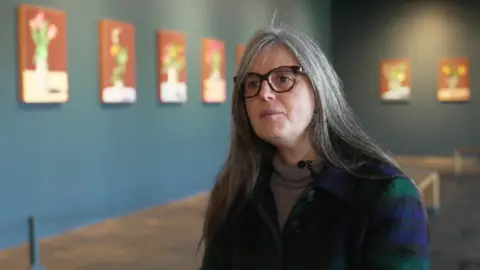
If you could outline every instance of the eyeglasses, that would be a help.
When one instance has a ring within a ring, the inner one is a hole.
[[[245,78],[241,84],[241,92],[245,98],[251,98],[257,96],[261,90],[261,86],[264,80],[266,80],[270,87],[274,92],[281,93],[287,92],[291,90],[295,84],[298,75],[305,75],[305,74],[302,68],[298,66],[280,66],[264,74],[255,73],[251,72],[246,74]],[[236,84],[237,76],[235,76],[234,81]]]

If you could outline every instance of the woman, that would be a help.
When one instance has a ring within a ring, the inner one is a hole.
[[[417,190],[413,182],[403,174],[394,161],[374,143],[360,127],[345,100],[336,74],[319,47],[307,36],[291,29],[268,27],[256,32],[248,43],[235,80],[232,109],[233,125],[229,155],[211,193],[204,223],[203,236],[205,249],[201,270],[247,270],[374,269],[428,269],[428,252],[427,219]]]

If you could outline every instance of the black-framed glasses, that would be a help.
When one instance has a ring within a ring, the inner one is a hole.
[[[298,75],[303,75],[305,74],[302,67],[298,66],[281,66],[271,70],[265,74],[254,73],[252,72],[246,74],[244,79],[241,83],[240,88],[244,98],[251,98],[257,96],[261,90],[261,86],[264,80],[266,80],[270,87],[274,92],[281,93],[287,92],[291,90],[295,84]],[[235,75],[234,80],[236,84],[237,77]]]

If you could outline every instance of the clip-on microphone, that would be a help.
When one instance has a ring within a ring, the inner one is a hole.
[[[297,167],[301,169],[307,168],[310,172],[312,178],[316,178],[314,177],[318,174],[317,173],[313,168],[312,163],[314,163],[310,160],[302,160],[297,163]]]

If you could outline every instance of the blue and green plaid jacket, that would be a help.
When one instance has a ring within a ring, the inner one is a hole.
[[[357,270],[429,270],[427,218],[416,186],[409,178],[388,167],[382,166],[367,166],[363,171],[381,178],[355,177],[343,170],[336,168],[328,168],[317,174],[311,187],[306,190],[292,210],[284,229],[280,231],[276,222],[276,211],[273,197],[267,183],[271,174],[271,169],[263,170],[255,195],[230,216],[223,227],[218,230],[217,237],[207,243],[201,270]]]

